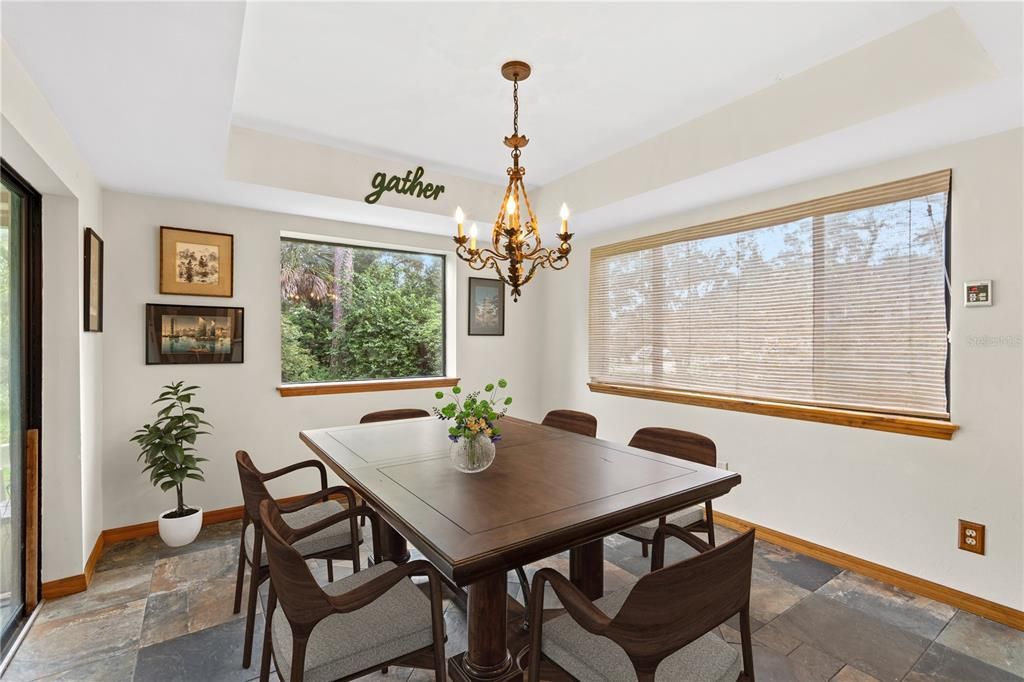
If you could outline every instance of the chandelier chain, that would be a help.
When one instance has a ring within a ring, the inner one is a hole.
[[[514,135],[518,136],[519,131],[518,128],[519,104],[518,91],[518,76],[515,76],[513,80],[514,85],[513,89],[514,109]]]

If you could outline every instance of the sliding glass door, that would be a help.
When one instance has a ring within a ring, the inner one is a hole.
[[[29,484],[26,474],[26,463],[37,462],[38,424],[33,424],[33,376],[37,374],[33,347],[38,340],[37,320],[31,315],[37,283],[33,276],[32,241],[37,239],[39,195],[5,164],[0,179],[0,323],[0,645],[6,649],[26,613],[26,602],[34,606],[35,595],[25,591],[38,589],[35,577],[26,575],[26,547],[36,551],[37,543],[27,541],[26,527],[37,528],[37,523],[26,524],[26,492],[37,493],[37,483]],[[28,565],[37,566],[35,559]]]

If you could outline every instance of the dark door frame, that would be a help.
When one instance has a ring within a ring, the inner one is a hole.
[[[41,543],[41,507],[38,502],[41,498],[42,404],[42,227],[42,195],[4,159],[0,158],[0,177],[21,194],[24,202],[21,265],[24,286],[23,295],[21,352],[25,365],[22,400],[25,432],[36,431],[36,482],[27,481],[27,467],[23,465],[22,504],[26,505],[26,499],[30,492],[35,495],[37,512],[31,525],[27,515],[23,515],[21,543],[26,553],[34,547],[35,557],[31,561],[27,555],[21,576],[25,604],[38,604],[41,590],[41,563],[39,559]],[[14,634],[24,621],[24,617],[7,632],[0,633],[4,648],[14,640]],[[27,568],[33,565],[35,594],[30,596],[27,589]],[[30,524],[35,530],[33,542],[25,535]],[[23,442],[28,443],[30,439],[26,437]]]

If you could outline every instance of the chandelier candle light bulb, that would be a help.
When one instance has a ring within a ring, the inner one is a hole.
[[[456,211],[457,234],[454,238],[457,255],[475,270],[493,269],[502,281],[510,286],[513,301],[518,301],[522,287],[534,277],[538,268],[561,270],[568,266],[572,234],[568,230],[568,207],[563,203],[560,213],[561,227],[557,235],[560,242],[557,248],[547,248],[542,246],[537,220],[533,212],[523,179],[527,170],[519,164],[522,150],[530,141],[518,131],[518,84],[529,77],[532,68],[523,61],[509,61],[501,67],[502,76],[513,82],[513,99],[514,103],[513,134],[504,138],[504,144],[511,149],[512,165],[506,170],[509,177],[505,195],[507,199],[500,207],[492,232],[492,248],[477,249],[475,223],[471,228],[469,238],[462,231],[464,216],[460,208]]]
[[[458,236],[461,237],[463,236],[463,224],[465,216],[461,207],[462,206],[457,206],[455,214],[455,218],[457,222]]]

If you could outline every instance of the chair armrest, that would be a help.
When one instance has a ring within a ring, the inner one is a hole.
[[[332,495],[344,495],[350,509],[356,507],[355,497],[353,491],[349,488],[345,486],[333,486],[308,495],[298,500],[287,503],[277,503],[278,509],[283,513],[290,513],[310,506],[314,504],[325,502]]]
[[[427,577],[430,583],[432,608],[441,608],[441,577],[436,568],[425,560],[417,560],[399,566],[341,595],[329,596],[329,600],[337,613],[346,613],[354,611],[374,601],[391,589],[402,580],[415,575]],[[437,603],[435,604],[434,593],[436,589]]]
[[[261,479],[264,481],[270,480],[292,472],[306,468],[315,468],[319,470],[322,490],[328,488],[326,467],[320,460],[311,459],[300,462],[269,472],[261,473]]]
[[[376,522],[376,513],[369,508],[359,507],[354,507],[339,512],[304,527],[292,530],[285,539],[288,544],[292,544],[301,539],[309,536],[343,521],[365,516]],[[356,543],[358,528],[353,521],[352,525],[356,532],[352,536],[352,541]]]
[[[543,617],[544,587],[545,583],[550,583],[566,611],[581,627],[594,634],[603,635],[612,619],[596,607],[584,593],[563,575],[552,569],[542,569],[534,575],[530,596],[531,610],[531,628],[535,628],[539,631],[542,626]]]
[[[672,524],[660,524],[656,530],[653,541],[653,547],[651,566],[652,571],[662,569],[664,564],[665,536],[671,536],[677,538],[702,553],[711,550],[712,546],[679,526]]]

